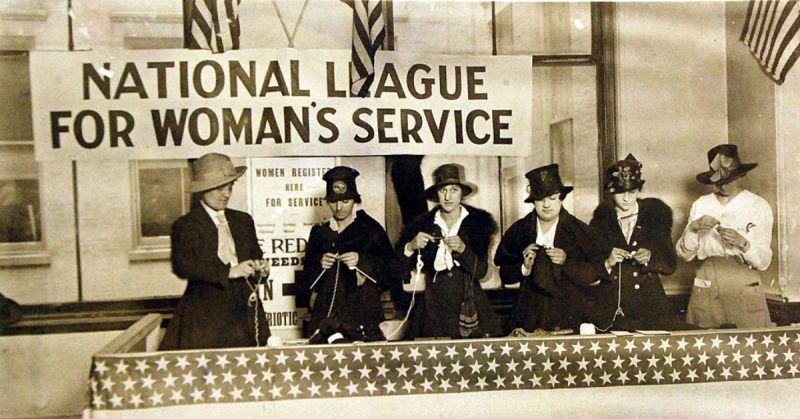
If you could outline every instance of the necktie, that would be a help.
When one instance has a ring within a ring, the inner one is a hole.
[[[217,212],[217,218],[218,222],[217,226],[218,232],[218,249],[217,253],[220,260],[227,265],[236,265],[238,262],[236,255],[234,241],[226,218],[223,210]]]

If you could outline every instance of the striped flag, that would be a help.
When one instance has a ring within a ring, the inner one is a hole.
[[[378,0],[344,0],[353,10],[352,50],[350,71],[351,93],[361,97],[366,96],[374,78],[374,58],[378,49],[382,47],[385,36],[385,25],[383,17],[382,2]]]
[[[800,7],[796,1],[751,0],[748,7],[745,24],[740,39],[750,50],[765,72],[779,84],[783,83],[787,74],[800,54],[800,39],[797,35],[800,28]]]
[[[215,53],[219,53],[232,49],[238,49],[240,32],[238,13],[239,5],[241,0],[184,0],[184,43],[186,48],[193,49],[208,49]]]

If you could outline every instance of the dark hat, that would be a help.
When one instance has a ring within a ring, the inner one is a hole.
[[[463,181],[464,175],[464,168],[460,165],[451,163],[442,165],[433,171],[433,176],[434,184],[425,190],[425,192],[427,199],[438,203],[438,191],[443,187],[449,185],[459,185],[462,189],[462,197],[465,197],[472,193],[476,187]]]
[[[187,191],[191,193],[207,191],[232,182],[242,176],[246,170],[245,166],[234,167],[231,159],[227,155],[216,153],[208,153],[196,160],[193,164],[193,169],[192,178]]]
[[[624,160],[620,160],[610,165],[606,172],[605,190],[613,194],[621,193],[641,188],[645,182],[641,177],[642,163],[637,160],[632,154],[628,154]]]
[[[722,144],[714,147],[708,151],[707,156],[710,170],[697,175],[696,179],[699,183],[709,185],[717,185],[726,183],[741,177],[749,171],[757,166],[757,163],[742,163],[739,157],[737,145],[732,144]]]
[[[348,199],[353,199],[357,202],[360,202],[360,195],[357,189],[355,179],[360,173],[356,170],[349,167],[341,166],[337,166],[327,171],[323,176],[323,180],[327,182],[325,199],[329,202],[335,202]]]
[[[560,177],[558,164],[552,164],[536,168],[526,173],[525,175],[529,182],[529,195],[524,202],[530,203],[536,200],[558,193],[564,196],[573,190],[573,186],[564,186]]]

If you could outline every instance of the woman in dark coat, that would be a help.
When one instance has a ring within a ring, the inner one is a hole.
[[[530,194],[526,201],[534,204],[534,211],[514,223],[504,234],[495,255],[495,264],[500,267],[501,280],[505,284],[520,284],[519,296],[506,329],[521,328],[530,333],[538,329],[548,330],[571,329],[576,332],[581,323],[588,321],[590,309],[586,294],[589,286],[599,280],[601,257],[595,250],[596,245],[587,225],[568,213],[562,206],[563,199],[573,188],[562,184],[557,163],[531,170],[526,175],[529,181]]]
[[[259,282],[268,272],[268,265],[262,258],[262,251],[259,246],[253,219],[246,213],[227,208],[234,181],[245,172],[246,166],[234,167],[230,159],[222,154],[210,153],[195,161],[192,181],[189,187],[190,192],[199,193],[201,198],[192,209],[173,224],[171,239],[173,272],[180,278],[187,280],[186,290],[180,300],[160,346],[160,350],[259,346],[266,344],[270,332],[260,300],[255,292]]]
[[[598,206],[590,223],[591,229],[598,238],[599,249],[606,258],[604,263],[606,272],[605,278],[595,290],[594,323],[598,329],[672,329],[678,324],[671,319],[671,309],[659,276],[672,274],[676,267],[676,254],[671,238],[672,210],[659,199],[639,197],[644,181],[641,177],[641,164],[631,154],[624,159],[613,164],[607,170],[605,186],[608,199]]]
[[[440,204],[405,227],[398,243],[402,246],[395,261],[395,272],[405,280],[416,267],[421,255],[422,270],[426,277],[425,291],[415,297],[414,310],[409,333],[411,338],[422,337],[448,337],[453,338],[498,336],[502,334],[502,328],[479,281],[487,274],[489,245],[497,226],[491,214],[483,210],[462,204],[462,199],[472,193],[473,187],[463,182],[463,167],[453,164],[440,165],[434,172],[434,184],[425,191],[428,199]]]

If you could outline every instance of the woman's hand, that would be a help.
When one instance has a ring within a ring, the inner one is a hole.
[[[651,251],[645,248],[641,248],[636,250],[632,257],[638,263],[642,265],[647,265],[651,259],[652,255]]]
[[[323,255],[321,259],[320,264],[323,269],[327,269],[331,268],[334,263],[335,263],[337,259],[337,255],[329,252],[324,254]]]
[[[254,262],[251,260],[247,260],[241,262],[235,266],[231,268],[228,277],[232,279],[235,278],[239,278],[248,277],[253,275],[255,271],[254,266]]]
[[[421,249],[425,247],[430,242],[435,239],[432,235],[424,232],[419,232],[408,244],[412,251]]]
[[[533,266],[535,259],[537,251],[539,247],[537,244],[533,243],[527,246],[523,251],[523,264],[526,270],[526,272],[531,270]]]
[[[457,253],[463,253],[466,248],[466,246],[462,240],[459,236],[449,236],[442,239],[445,244],[452,252]]]
[[[610,269],[619,263],[626,259],[630,258],[630,252],[626,251],[626,250],[614,247],[611,251],[605,262],[606,268]]]
[[[545,250],[546,253],[550,258],[553,263],[559,265],[563,265],[566,260],[567,256],[566,252],[562,249],[553,247],[555,248],[549,248]]]
[[[705,215],[693,221],[689,225],[689,231],[696,233],[703,233],[715,227],[720,224],[720,221],[713,217],[708,215]]]
[[[342,254],[338,256],[339,261],[343,262],[348,268],[353,269],[357,266],[359,259],[359,254],[356,252],[348,252]]]

